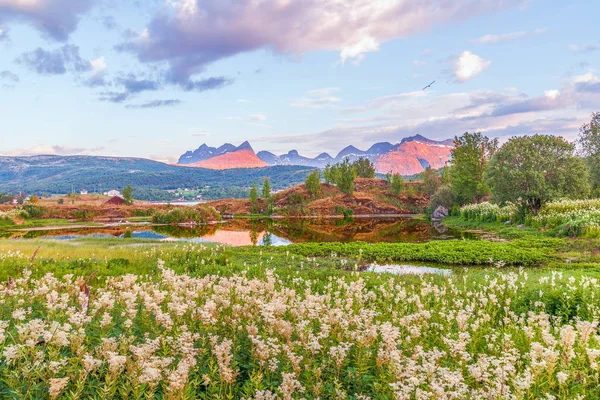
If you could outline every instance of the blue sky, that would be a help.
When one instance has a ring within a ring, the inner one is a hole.
[[[127,1],[105,0],[0,0],[0,154],[85,154],[145,157],[173,163],[181,153],[205,143],[215,146],[249,140],[256,150],[269,150],[279,154],[295,148],[309,157],[325,151],[335,154],[349,143],[363,149],[378,141],[398,142],[404,137],[418,133],[431,138],[446,139],[474,129],[502,139],[515,135],[538,133],[557,134],[573,140],[592,111],[600,111],[600,33],[597,22],[600,3],[581,0],[562,2],[534,0],[249,0],[175,0]],[[422,88],[435,79],[433,86],[423,92]]]

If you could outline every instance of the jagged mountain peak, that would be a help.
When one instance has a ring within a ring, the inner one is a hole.
[[[373,144],[366,152],[352,145],[348,145],[339,152],[335,158],[324,152],[313,158],[301,156],[297,150],[293,149],[282,155],[277,155],[268,151],[262,151],[255,153],[249,142],[245,141],[237,147],[229,143],[216,148],[204,144],[194,151],[189,151],[182,155],[179,163],[206,168],[221,169],[259,167],[270,165],[296,165],[323,168],[328,164],[339,162],[348,157],[352,162],[361,157],[367,158],[375,165],[378,172],[385,173],[391,171],[407,175],[411,175],[422,171],[428,165],[433,168],[437,168],[448,160],[453,143],[452,139],[441,141],[431,140],[422,135],[418,134],[403,139],[395,145],[389,142],[380,142]]]

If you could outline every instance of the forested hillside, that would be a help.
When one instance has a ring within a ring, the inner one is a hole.
[[[166,199],[170,196],[165,191],[181,188],[208,188],[203,191],[206,198],[215,198],[231,196],[242,197],[248,192],[244,189],[254,183],[258,184],[268,177],[275,189],[284,188],[303,182],[311,169],[297,166],[280,166],[261,168],[218,171],[208,169],[173,166],[147,159],[81,156],[34,156],[32,157],[0,157],[0,192],[15,193],[21,191],[31,194],[58,194],[81,190],[96,191],[104,191],[112,189],[120,189],[130,184],[135,188],[135,194],[137,199]]]

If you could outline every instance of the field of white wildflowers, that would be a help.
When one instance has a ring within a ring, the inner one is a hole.
[[[0,284],[0,394],[1,398],[188,399],[548,399],[594,399],[600,397],[600,338],[598,331],[600,283],[595,279],[547,272],[532,282],[526,270],[481,270],[476,274],[458,271],[450,276],[408,277],[355,272],[340,273],[316,280],[307,268],[291,272],[266,260],[258,265],[242,265],[237,273],[177,273],[155,258],[156,274],[97,277],[37,273],[28,269]],[[4,256],[24,258],[19,253]]]

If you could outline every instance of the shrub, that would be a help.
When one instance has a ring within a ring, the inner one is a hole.
[[[179,208],[175,208],[164,212],[158,211],[152,216],[152,222],[157,224],[174,225],[185,223],[192,223],[201,224],[222,219],[220,215],[213,207],[203,207],[191,208],[181,207]]]
[[[442,206],[450,210],[455,201],[456,196],[453,190],[449,187],[444,185],[439,188],[432,196],[430,200],[430,206],[434,211],[438,206]]]

